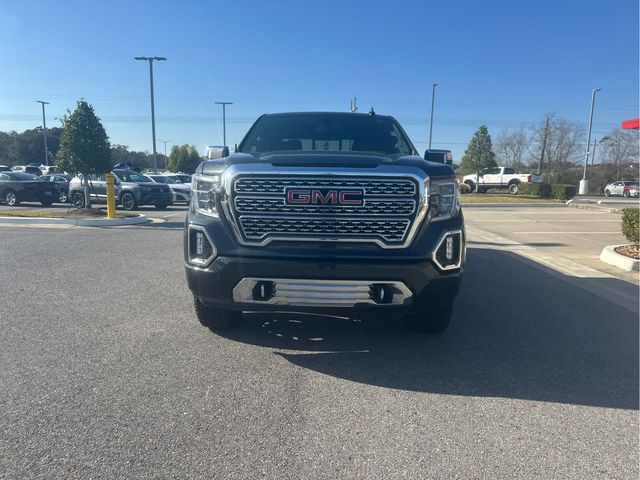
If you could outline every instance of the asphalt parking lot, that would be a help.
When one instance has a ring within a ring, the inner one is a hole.
[[[147,225],[112,228],[0,228],[0,269],[3,273],[0,348],[0,478],[365,478],[587,478],[618,479],[638,478],[638,289],[631,279],[594,262],[602,243],[619,241],[619,215],[558,207],[464,207],[470,242],[465,277],[450,329],[436,337],[412,334],[399,324],[365,318],[354,321],[303,315],[246,315],[240,328],[218,336],[196,322],[183,272],[181,242],[184,206],[147,212],[157,220]]]

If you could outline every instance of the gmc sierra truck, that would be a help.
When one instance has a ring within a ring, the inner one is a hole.
[[[395,118],[369,113],[282,113],[261,115],[231,155],[202,162],[193,175],[191,201],[184,230],[184,254],[188,286],[193,294],[196,314],[200,322],[213,330],[230,327],[244,311],[292,311],[354,317],[379,314],[395,319],[403,317],[417,330],[433,333],[443,331],[449,324],[453,302],[459,290],[466,254],[464,222],[459,202],[459,188],[451,166],[422,159]]]

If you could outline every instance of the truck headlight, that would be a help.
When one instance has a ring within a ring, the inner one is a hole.
[[[220,192],[220,177],[217,175],[212,176],[194,175],[192,179],[191,189],[192,207],[195,212],[212,217],[218,218],[219,214],[216,207],[217,200],[217,196]]]
[[[430,181],[427,185],[427,190],[431,221],[435,221],[447,219],[456,216],[459,209],[459,202],[460,190],[457,181]]]

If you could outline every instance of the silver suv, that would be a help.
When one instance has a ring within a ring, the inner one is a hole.
[[[152,205],[162,210],[173,203],[173,194],[168,185],[159,184],[154,182],[148,177],[132,170],[112,170],[116,178],[116,203],[126,210],[133,210],[143,205]],[[106,175],[91,175],[89,178],[91,202],[96,203],[106,203]],[[81,208],[85,205],[85,198],[82,177],[73,177],[69,185],[69,197],[74,206]]]

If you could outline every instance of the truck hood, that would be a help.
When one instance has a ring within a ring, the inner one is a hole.
[[[399,167],[400,172],[403,166],[420,168],[432,178],[447,178],[455,176],[453,170],[449,165],[426,161],[422,157],[415,155],[392,157],[363,152],[339,153],[315,153],[293,152],[281,153],[277,152],[263,155],[255,155],[243,153],[234,153],[223,159],[209,160],[200,164],[196,170],[196,174],[213,175],[221,174],[228,166],[239,164],[270,164],[275,167],[325,167],[329,169],[335,169],[338,174],[340,168],[362,168],[365,175],[367,169],[372,169],[384,165],[391,165]]]

